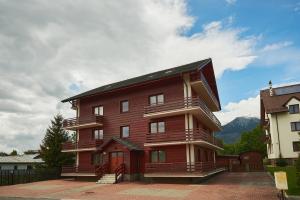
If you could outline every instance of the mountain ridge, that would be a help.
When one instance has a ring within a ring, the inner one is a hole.
[[[222,131],[218,132],[215,133],[215,136],[223,140],[225,144],[230,144],[234,143],[239,140],[242,133],[246,131],[249,131],[253,129],[260,123],[260,119],[259,119],[255,117],[238,117],[223,126],[222,127]]]

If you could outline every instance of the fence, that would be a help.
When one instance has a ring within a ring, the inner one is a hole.
[[[59,178],[60,175],[59,170],[55,169],[34,169],[30,170],[0,170],[0,186],[7,185],[19,184],[24,183],[28,183],[33,182],[46,180],[55,179]]]

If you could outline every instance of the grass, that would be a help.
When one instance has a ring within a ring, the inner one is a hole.
[[[267,166],[267,170],[274,176],[274,172],[279,171],[285,171],[287,175],[288,187],[288,189],[287,194],[292,195],[300,195],[300,187],[297,185],[296,180],[296,168],[294,166],[278,167],[271,166]]]

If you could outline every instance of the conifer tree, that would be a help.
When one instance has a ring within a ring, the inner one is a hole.
[[[63,128],[63,119],[62,115],[58,114],[51,121],[51,125],[47,128],[45,136],[42,142],[42,145],[40,145],[40,154],[42,159],[44,160],[47,167],[52,168],[56,168],[61,169],[61,166],[67,164],[65,165],[72,164],[74,161],[74,155],[72,154],[66,153],[62,153],[61,151],[62,147],[62,143],[66,142],[69,139],[68,134]]]

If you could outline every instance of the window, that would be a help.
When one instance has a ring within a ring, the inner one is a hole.
[[[14,167],[14,170],[18,170],[18,166],[16,164]]]
[[[299,113],[299,104],[294,104],[296,105],[290,105],[289,108],[289,113],[292,114]]]
[[[129,101],[127,100],[123,101],[121,101],[121,106],[120,104],[121,112],[121,113],[124,112],[128,112],[129,110]]]
[[[165,162],[166,160],[166,155],[165,151],[159,150],[154,150],[156,151],[151,151],[151,161],[152,163],[161,162]]]
[[[91,164],[94,165],[98,165],[102,164],[102,154],[96,153],[98,154],[94,153],[96,154],[92,154],[91,159]]]
[[[100,140],[101,139],[102,141],[103,137],[103,130],[101,129],[96,129],[93,131],[94,135],[93,136],[95,140]]]
[[[27,165],[27,170],[32,170],[32,165]]]
[[[165,131],[165,122],[154,122],[150,123],[150,133],[164,133]]]
[[[158,94],[160,95],[153,95],[149,97],[149,101],[150,105],[152,105],[163,104],[164,102],[164,95],[162,94]]]
[[[129,133],[130,129],[129,131],[129,126],[122,126],[121,129],[121,138],[125,138],[129,137]]]
[[[300,131],[300,122],[291,122],[291,130],[294,131]]]
[[[293,151],[296,152],[300,151],[300,143],[298,140],[297,142],[293,142]]]
[[[103,106],[96,106],[98,107],[94,107],[94,115],[98,115],[102,116],[103,114]]]

